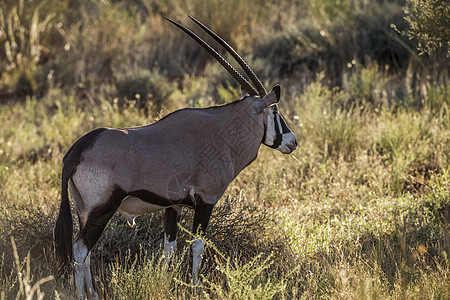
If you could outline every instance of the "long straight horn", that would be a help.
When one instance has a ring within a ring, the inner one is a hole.
[[[227,50],[235,59],[237,61],[253,83],[258,91],[261,98],[267,94],[264,86],[256,75],[253,71],[248,65],[245,61],[231,46],[215,33],[199,21],[190,15],[189,17],[211,36]]]
[[[258,93],[252,85],[232,66],[218,53],[210,46],[198,36],[194,33],[182,25],[170,19],[165,17],[165,19],[169,21],[178,27],[186,33],[198,43],[214,57],[233,77],[248,93],[250,95],[257,95]]]

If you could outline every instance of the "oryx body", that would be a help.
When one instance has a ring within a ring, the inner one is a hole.
[[[291,153],[297,146],[295,137],[277,112],[276,104],[280,97],[280,87],[276,86],[270,93],[258,96],[250,90],[251,95],[225,105],[199,109],[188,108],[176,111],[148,126],[122,129],[99,128],[80,138],[68,151],[63,159],[62,184],[62,202],[55,230],[56,248],[60,258],[67,263],[73,258],[75,265],[75,283],[78,296],[84,298],[84,294],[96,296],[92,283],[89,254],[113,214],[118,211],[127,218],[129,224],[133,225],[135,216],[166,208],[164,252],[167,258],[176,246],[177,223],[182,207],[195,209],[193,231],[204,234],[213,208],[233,179],[256,158],[261,142],[284,153]],[[72,223],[68,193],[68,188],[75,202],[80,223],[80,232],[72,246]],[[193,243],[193,278],[195,281],[203,249],[201,239]]]

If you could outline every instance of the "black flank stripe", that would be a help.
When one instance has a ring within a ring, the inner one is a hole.
[[[142,189],[143,190],[136,190],[128,193],[127,195],[130,196],[137,198],[145,202],[163,207],[166,207],[176,205],[184,205],[192,208],[195,207],[195,203],[194,203],[189,195],[181,199],[176,200],[172,199],[168,199],[160,196],[150,191]]]

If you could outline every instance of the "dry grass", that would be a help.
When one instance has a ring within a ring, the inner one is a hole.
[[[38,9],[32,1],[25,5],[8,2],[2,13],[15,17],[14,23],[1,18],[0,29],[11,28],[18,31],[39,23],[39,57],[25,54],[37,66],[19,81],[19,68],[1,69],[0,92],[3,101],[0,105],[0,287],[2,298],[22,297],[35,286],[49,297],[71,299],[74,287],[64,278],[43,282],[56,273],[51,241],[54,223],[59,205],[61,160],[65,152],[76,139],[95,127],[123,127],[147,124],[177,108],[188,106],[203,106],[235,99],[239,93],[226,74],[190,41],[161,18],[166,14],[187,24],[187,12],[206,22],[245,54],[267,85],[281,81],[283,88],[281,109],[300,143],[293,155],[286,156],[262,146],[258,159],[238,176],[214,210],[207,236],[207,246],[201,272],[204,284],[200,293],[190,285],[190,251],[192,212],[185,209],[182,218],[179,248],[170,267],[166,268],[161,260],[162,212],[139,217],[133,229],[119,215],[114,216],[95,248],[92,259],[97,288],[106,299],[141,298],[287,299],[308,298],[359,299],[448,299],[450,291],[449,271],[450,239],[450,187],[449,174],[450,132],[448,78],[437,74],[432,62],[405,55],[406,63],[394,57],[405,50],[384,26],[402,14],[399,2],[375,1],[281,1],[282,11],[260,0],[249,10],[247,1],[141,1],[89,2],[78,8],[69,7],[66,2],[49,0]],[[29,32],[25,29],[20,50],[31,48]],[[13,37],[1,34],[0,55],[5,56],[5,46]],[[13,91],[21,85],[34,87],[22,94]],[[10,237],[14,237],[17,251],[13,251]]]
[[[448,156],[449,150],[448,114],[426,110],[393,112],[387,107],[376,113],[369,111],[343,111],[330,106],[335,95],[346,91],[332,92],[318,82],[299,97],[310,99],[310,103],[300,104],[295,112],[303,117],[290,123],[299,138],[300,146],[293,155],[285,156],[265,147],[261,149],[260,157],[235,180],[215,211],[208,232],[209,242],[202,271],[207,282],[204,297],[240,297],[239,276],[251,276],[255,294],[272,291],[276,297],[329,297],[338,298],[366,296],[370,298],[424,295],[431,287],[423,281],[430,279],[437,295],[448,293],[448,281],[437,279],[448,276],[448,231],[449,199]],[[63,152],[77,136],[100,124],[113,127],[143,124],[151,121],[132,101],[127,106],[115,104],[105,100],[94,106],[73,102],[73,96],[60,95],[40,100],[30,99],[25,103],[5,106],[1,118],[6,126],[2,130],[0,175],[2,179],[1,237],[14,236],[19,246],[19,255],[23,257],[30,253],[32,278],[42,278],[54,274],[54,260],[50,241],[59,199],[59,172]],[[192,288],[183,284],[189,282],[190,255],[188,247],[191,236],[181,232],[179,252],[170,277],[163,276],[159,252],[162,239],[162,213],[138,218],[136,227],[130,228],[121,216],[115,216],[95,248],[93,259],[95,272],[100,275],[97,285],[108,298],[119,298],[136,283],[143,288],[136,291],[154,291],[150,282],[160,282],[166,291],[159,294],[136,294],[136,298],[146,295],[150,297],[184,297],[192,295]],[[8,278],[1,287],[10,295],[16,293],[19,286],[14,278],[10,244],[6,241],[0,245],[3,255],[2,273]],[[62,281],[46,283],[42,292],[49,294],[55,288],[63,299]],[[185,211],[181,225],[190,229],[193,212]],[[285,98],[288,107],[294,99]],[[60,99],[55,106],[51,105],[56,97]],[[335,136],[339,132],[354,132],[347,134]]]

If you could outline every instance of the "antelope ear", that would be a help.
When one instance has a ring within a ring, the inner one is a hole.
[[[243,98],[249,96],[249,94],[241,85],[241,98]]]
[[[276,85],[271,91],[260,100],[258,109],[258,113],[262,113],[264,110],[266,108],[270,106],[279,102],[280,98],[281,89],[279,85]]]

